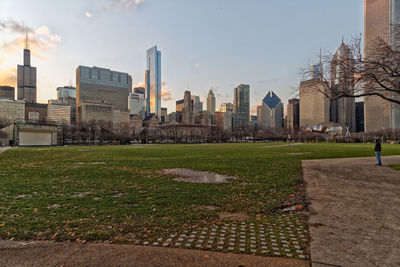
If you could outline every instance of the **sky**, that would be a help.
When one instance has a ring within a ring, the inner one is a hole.
[[[30,47],[32,55],[31,65],[37,67],[38,91],[38,102],[47,103],[47,99],[56,99],[56,87],[76,84],[76,68],[80,65],[102,67],[131,74],[134,86],[143,85],[146,66],[146,51],[155,44],[162,53],[162,106],[168,108],[168,112],[175,111],[175,101],[183,98],[184,91],[189,90],[194,95],[200,96],[206,108],[206,96],[211,88],[215,89],[217,109],[221,103],[232,102],[234,89],[238,84],[250,84],[250,102],[252,114],[256,114],[256,107],[270,90],[274,91],[286,106],[288,98],[296,97],[296,91],[302,78],[300,69],[318,62],[320,48],[324,54],[333,52],[339,47],[343,37],[345,41],[363,34],[364,0],[162,0],[0,0],[0,85],[16,85],[16,64],[22,64],[25,34],[24,29],[29,31]]]

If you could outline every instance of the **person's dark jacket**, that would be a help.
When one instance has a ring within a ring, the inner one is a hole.
[[[379,142],[377,143],[376,144],[374,150],[376,152],[381,152],[381,143]]]

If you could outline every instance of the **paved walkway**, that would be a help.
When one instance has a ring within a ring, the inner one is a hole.
[[[91,244],[40,242],[6,241],[0,241],[0,266],[110,266],[218,266],[295,266],[304,267],[309,266],[309,262],[300,260],[280,258],[271,258],[258,256],[223,253],[209,251],[181,249],[127,245],[101,244]]]
[[[384,166],[375,166],[375,158],[330,159],[302,161],[303,173],[307,188],[307,194],[311,200],[309,224],[311,239],[311,260],[314,266],[327,266],[331,265],[346,266],[400,266],[400,172],[386,165],[400,164],[400,155],[382,158]]]
[[[0,147],[0,154],[1,154],[7,150],[11,148],[12,147]]]

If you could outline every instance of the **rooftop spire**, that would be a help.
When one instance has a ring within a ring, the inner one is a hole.
[[[26,31],[26,36],[25,45],[25,49],[29,49],[28,36],[28,31]]]

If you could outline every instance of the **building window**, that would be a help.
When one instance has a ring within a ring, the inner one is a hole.
[[[89,69],[89,79],[92,79],[92,71],[93,70]]]
[[[118,82],[121,83],[121,74],[119,72],[118,77]]]
[[[113,74],[114,73],[110,72],[110,81],[113,81]]]
[[[98,80],[100,80],[100,70],[97,71]]]

